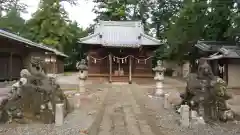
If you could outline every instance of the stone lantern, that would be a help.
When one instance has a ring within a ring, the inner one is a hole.
[[[78,76],[79,80],[79,91],[80,93],[85,92],[85,88],[84,87],[86,78],[87,80],[88,74],[88,68],[86,64],[86,62],[83,58],[81,61],[77,63],[76,67],[79,71],[79,78]]]
[[[163,96],[164,92],[163,94],[163,87],[164,73],[166,69],[163,67],[163,64],[161,60],[158,60],[157,62],[157,66],[154,68],[153,69],[154,73],[155,71],[155,75],[154,79],[156,82],[156,88],[155,95],[158,96]]]
[[[85,80],[87,79],[88,73],[88,68],[84,59],[83,59],[79,62],[77,62],[76,67],[79,71],[79,77],[78,75],[79,81],[79,86],[77,94],[76,92],[75,95],[74,99],[75,101],[74,108],[79,108],[81,103],[81,93],[84,93],[85,91]]]

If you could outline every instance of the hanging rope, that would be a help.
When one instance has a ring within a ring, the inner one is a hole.
[[[153,56],[149,56],[148,58],[143,59],[137,58],[132,55],[127,55],[129,56],[121,57],[113,56],[112,58],[114,62],[116,61],[118,63],[122,62],[120,63],[126,63],[127,62],[127,58],[130,57],[135,58],[133,59],[137,60],[137,63],[139,63],[143,61],[144,61],[145,64],[147,64],[147,60],[151,59]],[[94,63],[97,63],[97,61],[100,61],[108,57],[108,55],[102,58],[96,58],[92,56],[88,56],[91,58],[92,58]]]
[[[114,62],[117,61],[117,63],[121,62],[122,64],[127,62],[127,58],[129,57],[129,55],[125,57],[121,57],[113,56],[113,60]]]
[[[134,57],[137,61],[139,63],[142,61],[144,61],[144,64],[147,64],[147,60],[148,60],[154,56],[149,56],[148,58],[142,59],[136,58]]]
[[[88,56],[92,59],[93,59],[93,61],[96,65],[97,61],[101,61],[108,57],[108,55],[102,58],[96,58],[92,56]]]

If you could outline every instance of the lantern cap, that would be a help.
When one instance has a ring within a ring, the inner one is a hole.
[[[76,67],[78,70],[87,70],[88,69],[88,65],[87,67],[85,59],[80,60],[82,61],[77,62]]]
[[[152,71],[159,72],[163,72],[167,69],[163,67],[163,63],[160,59],[159,61],[158,59],[156,67],[152,69],[154,70]]]

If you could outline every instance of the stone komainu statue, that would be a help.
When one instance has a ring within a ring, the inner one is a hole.
[[[28,123],[28,120],[36,120],[41,121],[44,123],[53,123],[55,118],[55,107],[56,103],[64,103],[65,115],[70,111],[68,101],[63,92],[58,84],[56,84],[55,78],[47,77],[45,73],[44,64],[40,59],[36,58],[32,58],[30,66],[29,71],[27,69],[23,69],[20,74],[22,78],[15,84],[14,84],[8,98],[2,102],[0,106],[1,114],[1,122],[12,122],[12,120],[19,121],[26,123]]]
[[[202,59],[199,63],[198,72],[189,74],[189,76],[187,80],[187,84],[185,93],[183,94],[182,95],[183,100],[182,104],[188,104],[190,107],[190,109],[197,111],[199,115],[203,117],[205,121],[212,120],[219,120],[226,121],[230,119],[233,119],[233,115],[232,111],[227,108],[226,104],[226,100],[230,99],[231,97],[227,94],[226,89],[227,85],[226,84],[221,78],[214,76],[211,68],[207,62],[207,61]]]

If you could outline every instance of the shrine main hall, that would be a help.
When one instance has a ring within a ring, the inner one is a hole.
[[[154,51],[161,45],[162,45],[160,41],[146,34],[145,34],[143,26],[140,21],[99,21],[94,30],[93,34],[86,37],[80,39],[79,42],[81,45],[87,48],[87,63],[89,68],[88,71],[88,77],[99,77],[108,79],[109,82],[114,82],[118,81],[123,82],[127,82],[131,83],[135,78],[142,78],[153,77],[152,64],[152,59]]]

